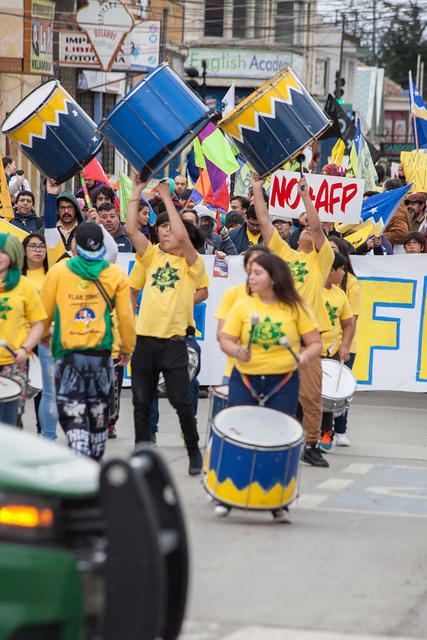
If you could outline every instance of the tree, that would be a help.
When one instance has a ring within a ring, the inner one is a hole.
[[[427,23],[422,18],[423,8],[417,4],[417,0],[410,0],[409,3],[396,5],[391,3],[384,3],[385,8],[392,11],[391,18],[378,36],[378,63],[385,68],[385,72],[387,76],[405,88],[408,88],[408,71],[412,70],[414,76],[417,62],[417,55],[421,54],[422,60],[427,54],[427,41],[424,35]]]

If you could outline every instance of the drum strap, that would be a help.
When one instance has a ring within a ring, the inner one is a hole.
[[[269,399],[275,395],[289,380],[293,373],[292,371],[287,373],[277,385],[273,389],[270,393],[265,396],[262,394],[258,394],[251,384],[247,375],[239,372],[242,380],[244,384],[247,388],[254,399],[258,402],[259,406],[265,406]]]

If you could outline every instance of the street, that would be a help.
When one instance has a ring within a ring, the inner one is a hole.
[[[233,510],[225,520],[216,517],[199,478],[187,476],[187,457],[173,410],[165,399],[160,400],[159,448],[168,460],[180,494],[190,542],[191,578],[186,621],[180,640],[319,640],[349,638],[367,639],[388,636],[400,638],[425,638],[427,634],[427,430],[425,426],[426,394],[385,392],[359,392],[353,402],[349,420],[350,448],[336,447],[328,456],[329,470],[301,465],[300,499],[291,508],[292,524],[274,523],[269,512],[258,513]],[[117,439],[108,441],[107,455],[128,454],[133,447],[133,434],[130,390],[124,389]],[[205,440],[208,400],[202,398],[199,402],[198,422],[202,445]],[[33,406],[28,401],[24,422],[26,429],[33,429]]]

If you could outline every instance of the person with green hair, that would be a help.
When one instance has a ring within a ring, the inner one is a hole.
[[[22,415],[24,407],[27,377],[27,358],[32,350],[42,337],[44,329],[44,321],[47,316],[34,284],[21,273],[24,256],[24,250],[18,238],[12,234],[0,233],[0,334],[1,338],[0,355],[0,375],[15,380],[21,387],[20,405],[17,412],[15,406],[8,404],[2,414],[3,422],[17,426],[18,417]]]

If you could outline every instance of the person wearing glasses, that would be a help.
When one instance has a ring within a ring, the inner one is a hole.
[[[293,223],[291,218],[277,216],[272,219],[272,225],[276,228],[279,235],[282,240],[288,241],[290,234],[293,229]]]
[[[37,430],[45,437],[52,440],[57,438],[56,430],[58,418],[56,403],[54,372],[54,363],[50,351],[50,337],[40,340],[34,351],[39,357],[42,376],[42,391],[34,397],[34,402],[37,419]],[[48,268],[47,249],[44,237],[41,233],[31,233],[23,239],[24,257],[22,272],[35,286],[39,294],[45,278]]]
[[[66,250],[70,251],[73,237],[79,224],[83,223],[83,217],[76,197],[70,191],[64,191],[57,196],[57,210],[58,220],[56,225],[64,244]]]

